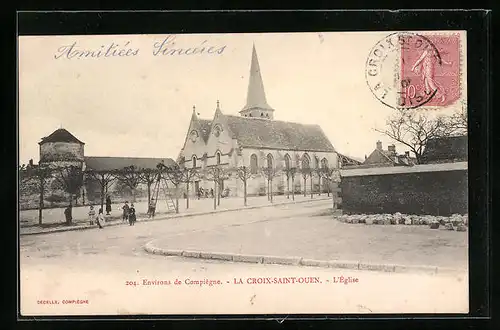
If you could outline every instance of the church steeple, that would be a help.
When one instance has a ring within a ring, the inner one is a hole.
[[[274,110],[268,105],[265,94],[264,86],[261,73],[256,50],[253,44],[251,64],[248,88],[246,105],[240,112],[241,115],[247,117],[252,117],[268,119],[273,119],[273,114]]]

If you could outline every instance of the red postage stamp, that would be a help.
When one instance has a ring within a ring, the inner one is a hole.
[[[390,107],[398,109],[410,109],[423,107],[428,108],[441,108],[455,104],[462,96],[463,81],[462,74],[461,39],[458,33],[427,33],[397,32],[387,36],[379,41],[372,49],[369,54],[366,65],[366,81],[375,97],[384,104]]]
[[[410,105],[413,99],[420,96],[424,99],[427,99],[426,106],[448,106],[460,99],[460,38],[458,34],[441,35],[438,34],[421,36],[429,41],[422,47],[401,47],[401,106]]]

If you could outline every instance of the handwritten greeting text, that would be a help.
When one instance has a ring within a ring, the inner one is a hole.
[[[64,59],[68,60],[75,59],[101,59],[121,57],[130,57],[139,55],[145,51],[133,45],[131,41],[127,41],[123,43],[112,42],[101,46],[97,48],[86,48],[75,41],[71,44],[59,46],[54,55],[54,59]],[[207,39],[198,44],[189,45],[185,47],[179,47],[176,42],[177,36],[170,35],[159,41],[155,41],[148,53],[154,56],[182,56],[205,55],[222,55],[227,47],[226,45],[212,45]]]

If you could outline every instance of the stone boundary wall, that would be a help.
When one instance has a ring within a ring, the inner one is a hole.
[[[398,212],[408,214],[446,216],[454,214],[468,214],[468,170],[466,161],[456,163],[427,164],[411,166],[352,169],[341,170],[341,183],[342,209],[345,214],[365,214],[382,213],[389,214]]]

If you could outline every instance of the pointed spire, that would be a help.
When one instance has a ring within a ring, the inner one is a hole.
[[[248,88],[247,97],[247,101],[245,106],[242,111],[244,111],[249,109],[256,108],[267,110],[273,110],[268,104],[266,99],[263,81],[261,73],[257,54],[255,44],[253,46],[250,73]]]

